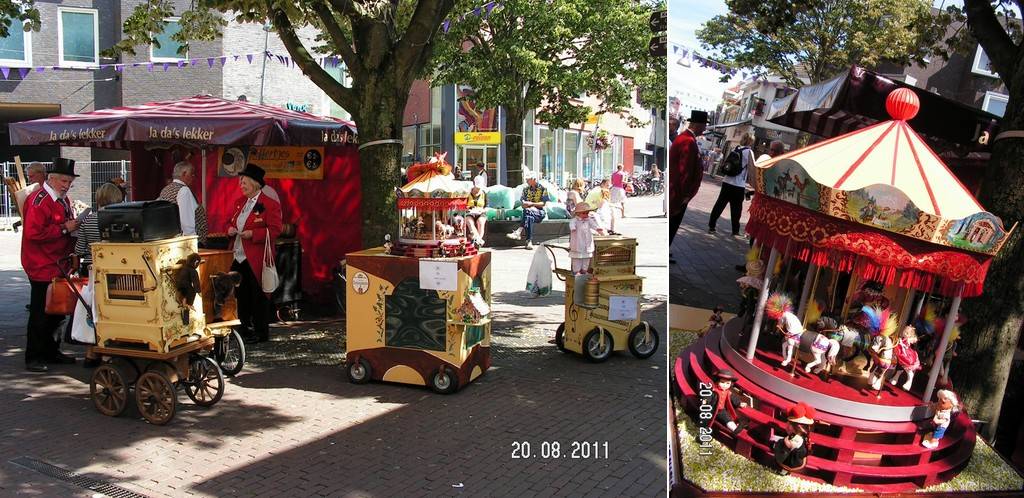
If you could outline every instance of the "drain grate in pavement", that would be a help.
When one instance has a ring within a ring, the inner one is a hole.
[[[110,483],[84,476],[60,467],[32,458],[23,456],[11,460],[9,462],[50,477],[55,478],[88,490],[114,498],[146,498],[146,496],[129,490]]]

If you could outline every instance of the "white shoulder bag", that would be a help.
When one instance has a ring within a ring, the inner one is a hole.
[[[270,243],[269,230],[267,228],[267,235],[265,241],[265,246],[262,276],[262,290],[266,293],[271,293],[275,291],[279,284],[279,279],[273,254]]]

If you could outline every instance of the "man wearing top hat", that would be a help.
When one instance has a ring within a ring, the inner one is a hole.
[[[55,157],[43,185],[26,199],[24,230],[21,253],[22,265],[31,285],[26,351],[26,369],[32,372],[44,372],[48,370],[47,363],[74,363],[74,358],[62,353],[55,338],[55,333],[65,317],[61,315],[50,315],[45,313],[46,292],[51,280],[62,275],[57,262],[73,252],[74,240],[71,235],[78,227],[67,193],[76,177],[73,160]]]
[[[695,139],[704,133],[708,119],[708,115],[705,111],[692,110],[687,128],[676,137],[670,148],[669,166],[670,180],[670,245],[682,221],[688,203],[696,194],[701,184],[703,173],[698,146]]]

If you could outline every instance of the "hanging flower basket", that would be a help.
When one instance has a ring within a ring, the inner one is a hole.
[[[588,136],[586,140],[587,145],[593,150],[600,152],[610,147],[611,143],[610,137],[606,131],[602,130],[593,135]]]

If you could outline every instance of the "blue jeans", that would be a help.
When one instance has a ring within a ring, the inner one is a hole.
[[[533,230],[533,226],[543,220],[545,216],[545,212],[543,208],[530,207],[524,209],[522,217],[521,224],[525,231],[526,240],[532,241]]]

